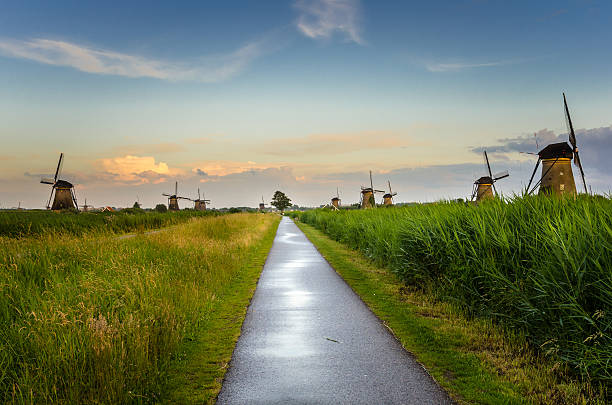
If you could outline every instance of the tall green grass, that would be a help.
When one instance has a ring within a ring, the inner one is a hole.
[[[490,317],[511,328],[519,330],[544,353],[569,366],[586,379],[607,388],[612,382],[612,200],[604,198],[559,199],[534,196],[504,201],[497,200],[477,206],[454,203],[442,203],[398,208],[332,212],[327,210],[316,210],[297,214],[301,221],[315,226],[331,237],[363,253],[378,263],[388,266],[408,284],[430,290],[443,299],[455,302],[473,315]]]
[[[194,217],[203,217],[219,214],[215,211],[199,211],[187,210],[175,212],[158,213],[141,210],[124,210],[117,212],[81,212],[23,211],[0,211],[0,236],[20,237],[51,232],[69,233],[77,235],[92,231],[98,231],[119,233],[133,231],[139,231],[182,223]]]
[[[181,344],[196,333],[203,333],[197,327],[209,317],[219,299],[264,237],[278,221],[277,216],[252,214],[230,215],[195,219],[159,233],[119,241],[113,234],[43,235],[21,239],[0,237],[0,402],[37,403],[104,403],[153,402],[160,398],[168,367]]]

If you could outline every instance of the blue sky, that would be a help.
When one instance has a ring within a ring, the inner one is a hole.
[[[534,161],[503,145],[518,139],[527,147],[536,131],[545,143],[565,132],[561,93],[567,93],[581,147],[588,182],[599,192],[609,192],[612,178],[606,152],[612,152],[612,79],[610,61],[612,3],[593,0],[539,1],[492,1],[371,2],[351,0],[290,1],[158,2],[7,2],[0,6],[0,131],[3,147],[0,151],[1,183],[0,206],[42,206],[50,190],[37,183],[39,175],[50,174],[61,151],[65,153],[64,177],[76,184],[77,195],[96,205],[131,205],[137,197],[149,207],[163,200],[161,195],[177,179],[187,195],[202,187],[216,206],[251,205],[281,187],[298,203],[309,206],[325,203],[338,186],[346,203],[359,200],[359,185],[366,183],[368,169],[382,185],[391,178],[400,201],[421,201],[469,196],[472,181],[484,171],[478,147],[495,146],[494,165],[512,172],[500,187],[505,193],[518,192],[529,177]]]

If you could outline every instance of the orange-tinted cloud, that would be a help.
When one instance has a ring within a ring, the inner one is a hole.
[[[97,166],[105,173],[112,175],[115,180],[123,182],[150,183],[148,182],[156,183],[165,181],[166,176],[171,176],[183,173],[180,169],[172,169],[164,162],[155,163],[155,157],[149,156],[139,156],[127,155],[122,157],[109,158],[101,159],[96,162]]]

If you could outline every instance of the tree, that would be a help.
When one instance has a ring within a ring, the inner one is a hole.
[[[280,191],[276,191],[273,196],[273,198],[271,204],[272,205],[282,212],[287,208],[291,206],[291,201],[284,193]]]
[[[155,211],[160,213],[164,213],[167,212],[167,208],[166,205],[162,204],[157,204],[155,208]]]

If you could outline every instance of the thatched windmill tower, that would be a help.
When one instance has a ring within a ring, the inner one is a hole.
[[[341,202],[341,200],[339,196],[339,191],[337,187],[337,192],[336,196],[331,199],[331,203],[333,207],[337,210],[338,210]]]
[[[54,178],[43,178],[40,182],[44,184],[48,184],[52,185],[52,191],[46,206],[47,209],[51,208],[53,210],[72,209],[76,209],[78,206],[75,194],[74,193],[74,186],[70,182],[60,179],[63,163],[63,154],[61,152]],[[51,199],[53,197],[53,203],[50,207]]]
[[[164,193],[161,195],[168,197],[168,210],[174,211],[178,211],[180,209],[178,203],[178,199],[181,199],[190,200],[189,198],[183,197],[178,196],[178,182],[175,182],[175,193],[171,195],[169,194]]]
[[[374,194],[377,193],[386,193],[381,190],[376,190],[373,188],[372,173],[370,170],[370,187],[365,187],[361,186],[361,209],[376,207],[375,199]]]
[[[265,209],[264,197],[262,195],[262,200],[260,204],[259,202],[259,209],[260,211],[264,211]]]
[[[481,177],[475,181],[471,198],[472,201],[476,200],[477,203],[488,199],[493,199],[497,193],[494,184],[497,181],[501,179],[509,176],[509,173],[506,171],[498,173],[494,175],[492,174],[491,169],[486,150],[483,153],[485,162],[485,166],[488,174],[488,176]]]
[[[198,211],[205,211],[206,209],[206,204],[211,202],[211,201],[204,198],[201,198],[200,194],[200,190],[198,187],[198,198],[194,200],[195,206],[194,204],[194,209]]]
[[[527,188],[529,195],[539,186],[539,193],[554,195],[576,195],[576,187],[571,164],[572,157],[575,165],[579,168],[585,192],[588,194],[588,190],[580,158],[578,153],[577,142],[566,99],[564,92],[563,94],[565,115],[568,129],[570,147],[567,142],[554,143],[547,146],[538,152],[538,159]],[[540,180],[529,190],[540,162],[542,162],[542,172]]]
[[[388,182],[389,192],[383,195],[383,204],[386,206],[392,206],[393,204],[393,197],[397,195],[397,192],[393,193],[391,187],[389,179]]]

